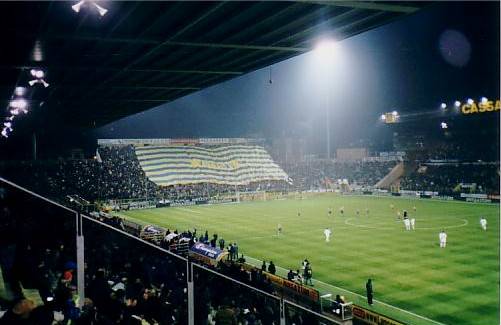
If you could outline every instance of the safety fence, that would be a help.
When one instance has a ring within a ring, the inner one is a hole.
[[[173,253],[124,230],[84,214],[76,208],[71,209],[28,191],[0,177],[0,267],[3,278],[0,284],[0,297],[9,300],[27,297],[56,310],[61,310],[67,319],[87,318],[91,310],[98,313],[98,317],[113,319],[114,313],[107,307],[121,304],[126,313],[122,316],[162,324],[205,324],[223,315],[234,317],[239,321],[260,320],[264,324],[351,324],[351,317],[334,316],[324,311],[331,309],[330,304],[322,309],[290,300],[284,291],[279,290],[266,280],[254,283],[247,278],[235,278],[211,266],[194,263],[191,259]]]

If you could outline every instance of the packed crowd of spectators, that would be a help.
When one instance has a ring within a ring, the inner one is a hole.
[[[94,201],[98,199],[117,199],[146,198],[172,200],[191,200],[197,198],[205,198],[222,196],[237,192],[246,192],[260,190],[281,190],[285,188],[286,181],[265,181],[244,185],[235,186],[220,184],[197,184],[160,187],[148,180],[137,159],[133,146],[116,146],[112,147],[100,147],[98,156],[93,159],[80,159],[64,160],[8,162],[0,163],[0,175],[37,193],[48,196],[54,199],[64,199],[66,195],[77,195],[89,201]]]
[[[316,160],[288,163],[282,166],[290,178],[282,181],[266,181],[237,186],[218,184],[196,184],[159,187],[147,178],[138,161],[133,146],[122,146],[100,147],[98,156],[93,159],[17,162],[0,164],[0,175],[40,194],[64,201],[66,196],[75,194],[89,201],[127,199],[148,199],[168,201],[184,201],[216,199],[231,196],[236,196],[236,192],[273,191],[283,192],[299,190],[337,189],[339,180],[346,180],[350,187],[361,188],[370,188],[390,172],[397,162],[393,161],[352,161]],[[401,180],[401,188],[413,190],[425,190],[449,192],[460,183],[477,183],[475,192],[491,191],[497,187],[497,174],[491,172],[488,167],[477,166],[460,168],[458,160],[458,167],[431,167],[427,173],[412,172]],[[456,159],[459,152],[465,154],[457,145],[442,143],[408,153],[406,164],[419,162],[426,163],[431,161]]]
[[[486,143],[478,142],[477,139],[473,139],[468,142],[463,139],[461,142],[454,141],[448,142],[427,142],[418,147],[413,150],[408,150],[407,153],[410,158],[422,162],[437,160],[477,161],[479,160],[486,161],[497,161],[499,158],[499,144],[494,141]]]
[[[90,201],[100,198],[108,198],[121,199],[143,197],[156,194],[157,186],[147,179],[136,158],[132,146],[124,146],[120,147],[103,147],[99,149],[99,156],[92,159],[79,159],[65,160],[39,161],[7,162],[0,164],[0,175],[37,193],[57,199],[63,198],[67,195],[76,194]]]
[[[309,161],[293,163],[284,166],[284,169],[292,180],[295,188],[300,189],[312,189],[325,188],[337,183],[339,179],[347,179],[348,183],[364,187],[368,187],[373,186],[387,174],[389,173],[396,164],[396,162],[364,161],[340,162],[332,160],[317,160],[315,161]]]
[[[459,164],[437,165],[424,164],[419,166],[412,173],[400,179],[400,188],[407,190],[426,191],[435,191],[444,195],[448,195],[461,192],[472,193],[489,193],[487,194],[499,193],[499,164],[495,165],[489,164]]]

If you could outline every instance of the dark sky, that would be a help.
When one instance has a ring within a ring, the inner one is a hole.
[[[376,142],[389,137],[390,131],[378,122],[379,114],[396,109],[404,115],[408,112],[422,112],[438,109],[441,102],[453,103],[457,99],[488,97],[499,98],[500,79],[499,18],[499,2],[442,2],[428,7],[414,14],[381,27],[339,42],[331,72],[320,64],[315,54],[310,52],[272,66],[271,76],[274,83],[269,84],[270,68],[265,68],[198,92],[162,106],[117,121],[95,131],[94,136],[105,138],[202,137],[274,137],[282,135],[304,137],[315,148],[323,148],[325,133],[327,102],[330,109],[331,137],[333,147],[356,145],[360,139],[371,139]],[[498,119],[500,114],[491,113],[487,118]]]

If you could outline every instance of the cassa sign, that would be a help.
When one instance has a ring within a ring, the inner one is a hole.
[[[501,110],[501,103],[499,99],[495,101],[485,100],[484,100],[478,103],[474,102],[467,103],[461,106],[461,112],[466,115],[480,113],[499,111]]]

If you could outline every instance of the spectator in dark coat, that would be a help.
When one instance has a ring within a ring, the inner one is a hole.
[[[276,268],[273,262],[274,261],[270,261],[270,263],[268,267],[268,272],[272,274],[275,274],[276,272]]]

